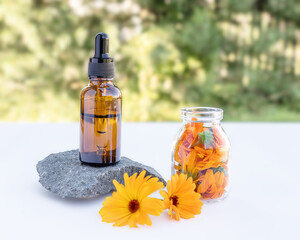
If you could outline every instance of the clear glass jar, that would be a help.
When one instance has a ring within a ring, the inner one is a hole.
[[[229,167],[228,169],[230,144],[229,140],[221,126],[221,121],[223,118],[223,110],[218,108],[206,107],[197,107],[193,108],[185,108],[181,109],[181,117],[183,121],[183,124],[176,138],[172,154],[172,175],[176,173],[184,173],[191,177],[196,185],[195,191],[199,192],[203,201],[211,201],[222,200],[227,196],[229,188]]]

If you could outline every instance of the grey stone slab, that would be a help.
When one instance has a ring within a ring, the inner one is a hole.
[[[91,198],[108,193],[114,190],[113,179],[117,180],[120,183],[124,183],[123,176],[126,171],[130,177],[135,172],[139,173],[143,170],[146,170],[146,176],[151,175],[154,177],[158,177],[160,181],[166,185],[165,181],[159,173],[153,168],[131,160],[123,156],[118,164],[105,167],[95,167],[81,164],[79,160],[79,154],[78,150],[72,150],[63,152],[51,154],[44,159],[38,162],[36,167],[40,177],[39,182],[48,190],[63,198],[67,197],[74,198]]]

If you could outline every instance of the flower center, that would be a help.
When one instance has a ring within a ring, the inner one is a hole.
[[[176,196],[171,196],[170,199],[171,201],[172,199],[173,205],[177,207],[178,203],[178,197]]]
[[[139,202],[136,200],[131,200],[129,203],[128,208],[129,206],[129,210],[131,213],[135,213],[139,208]]]

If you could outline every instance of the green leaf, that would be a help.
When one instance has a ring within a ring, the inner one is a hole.
[[[212,132],[208,130],[201,132],[198,134],[198,142],[192,145],[192,147],[196,146],[200,143],[204,143],[202,144],[206,147],[209,147],[213,145],[214,140],[214,136]]]
[[[223,172],[225,176],[227,176],[227,172],[224,167],[220,166],[217,168],[210,168],[212,169],[214,174],[217,172]]]

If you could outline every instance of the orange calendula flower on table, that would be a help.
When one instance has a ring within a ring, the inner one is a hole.
[[[197,214],[201,214],[201,208],[203,204],[200,198],[202,196],[194,191],[196,186],[193,182],[192,178],[187,178],[187,175],[183,174],[174,174],[171,178],[167,183],[167,192],[163,190],[160,191],[161,196],[164,197],[163,204],[164,202],[164,208],[169,210],[168,214],[171,216],[171,220],[173,217],[177,220],[180,220],[181,217],[186,219],[193,218]]]
[[[225,190],[225,188],[228,184],[228,176],[225,175],[226,173],[225,169],[221,167],[222,168],[216,169],[216,170],[215,174],[213,169],[209,169],[207,170],[205,174],[200,177],[200,182],[201,182],[198,187],[197,192],[200,193],[203,199],[215,199],[220,197],[224,194]],[[224,171],[218,171],[220,170],[218,169],[222,170]]]
[[[158,181],[158,178],[149,176],[145,177],[146,171],[144,170],[137,177],[137,173],[134,173],[130,178],[126,172],[124,175],[124,185],[119,183],[115,180],[112,182],[115,186],[116,190],[111,197],[107,197],[104,202],[102,209],[98,212],[102,217],[102,222],[114,223],[113,227],[114,226],[123,226],[128,225],[131,227],[137,227],[137,223],[142,225],[146,224],[148,225],[152,225],[152,222],[148,214],[157,216],[161,214],[163,210],[163,205],[161,200],[154,198],[148,196],[158,190],[164,187],[163,183]]]

